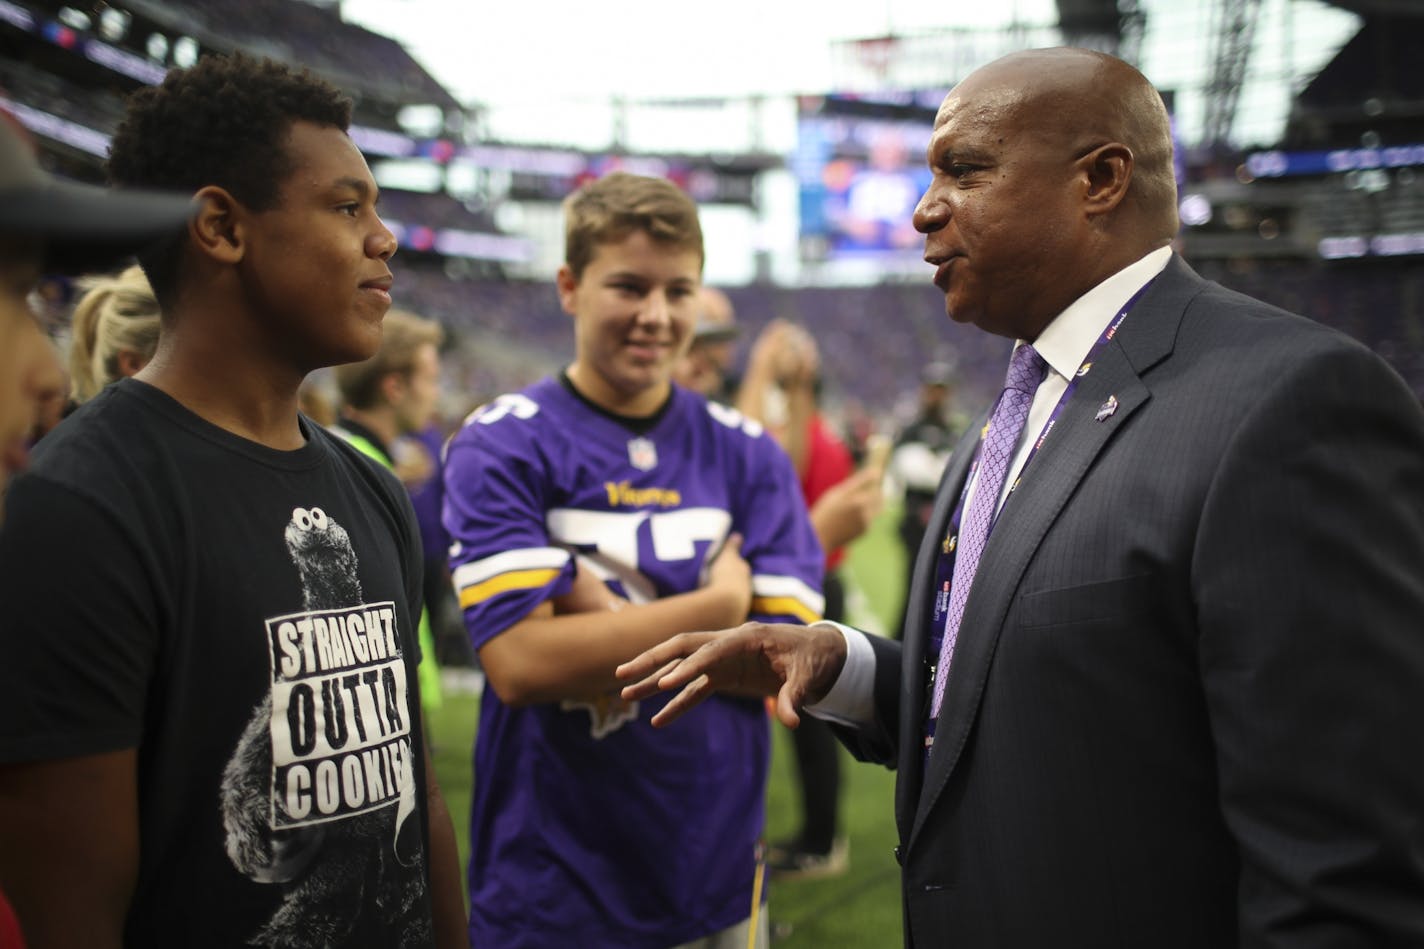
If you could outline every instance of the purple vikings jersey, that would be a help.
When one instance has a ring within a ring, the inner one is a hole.
[[[476,744],[469,875],[472,944],[507,947],[570,946],[668,947],[722,930],[749,916],[769,754],[769,727],[763,703],[719,696],[706,701],[666,730],[654,730],[648,721],[668,695],[626,704],[614,692],[596,700],[509,708],[486,688]],[[501,397],[471,417],[448,446],[444,519],[453,541],[451,566],[469,634],[476,649],[570,587],[577,568],[591,570],[634,604],[700,587],[706,565],[732,531],[743,535],[742,554],[753,569],[752,619],[807,623],[820,617],[822,557],[788,456],[755,422],[676,386],[662,416],[642,436],[585,403],[553,378]]]

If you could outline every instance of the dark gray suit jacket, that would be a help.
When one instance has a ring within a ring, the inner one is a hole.
[[[1343,947],[1424,946],[1424,412],[1402,381],[1370,351],[1337,333],[1203,280],[1175,256],[1095,361],[993,527],[966,607],[936,741],[926,769],[921,766],[928,608],[936,549],[965,476],[979,426],[961,443],[941,486],[935,517],[916,563],[904,645],[876,638],[876,723],[842,735],[857,756],[899,767],[896,804],[908,944],[913,946],[1198,949],[1237,946]],[[1094,416],[1111,395],[1119,407],[1099,422]]]

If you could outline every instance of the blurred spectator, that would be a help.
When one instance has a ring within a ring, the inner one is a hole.
[[[160,310],[147,279],[140,267],[132,266],[115,276],[106,275],[90,278],[80,285],[85,291],[74,309],[69,363],[72,400],[76,403],[87,401],[106,385],[121,378],[133,376],[151,359],[157,348],[160,329]]]
[[[420,430],[409,434],[401,443],[420,446],[433,462],[431,476],[422,483],[412,484],[409,488],[421,534],[425,573],[425,599],[435,651],[435,659],[440,667],[476,667],[477,658],[466,634],[448,563],[450,539],[442,521],[442,509],[444,498],[444,444],[449,434],[439,418]]]
[[[763,423],[788,453],[797,472],[813,526],[825,553],[823,618],[841,622],[845,617],[845,584],[840,572],[846,545],[866,530],[881,506],[882,461],[857,473],[848,447],[831,430],[818,410],[818,395],[822,382],[818,347],[809,333],[788,321],[774,319],[754,341],[737,399],[740,412]],[[782,878],[815,878],[841,874],[849,867],[848,842],[839,829],[841,750],[828,725],[807,716],[791,734],[796,754],[802,818],[801,829],[793,838],[769,844],[766,854],[767,868]]]
[[[31,436],[43,407],[62,402],[65,381],[57,356],[30,308],[28,298],[46,269],[73,272],[110,265],[135,247],[178,224],[189,211],[186,202],[167,197],[118,193],[56,181],[41,171],[23,129],[6,113],[0,113],[0,288],[0,456],[0,493],[4,493],[10,473],[26,467]],[[9,736],[0,740],[0,794],[12,819],[0,819],[0,837],[8,842],[0,850],[0,947],[23,949],[25,941],[20,921],[42,940],[54,935],[34,908],[45,901],[17,835],[11,836],[14,820],[31,820],[31,815],[21,802],[32,789],[33,769],[11,762],[34,755],[36,734],[26,732],[17,743]],[[18,643],[5,641],[7,653],[13,662]],[[18,915],[7,894],[13,894],[24,915]]]
[[[699,293],[700,308],[691,343],[687,351],[674,369],[673,378],[675,382],[717,401],[731,402],[736,384],[731,374],[735,340],[739,334],[731,301],[721,290],[703,286]]]
[[[889,475],[902,489],[903,508],[899,526],[899,534],[906,556],[906,565],[914,563],[932,514],[939,483],[954,446],[968,425],[968,420],[954,409],[954,378],[952,366],[943,362],[929,363],[921,372],[918,408],[914,417],[897,435],[889,463]],[[904,628],[908,597],[909,570],[906,574],[906,596],[901,599],[901,618],[892,633],[898,638]]]
[[[26,944],[19,923],[9,902],[2,891],[0,894],[0,949],[25,949]]]
[[[36,430],[46,430],[57,417],[67,381],[30,305],[31,292],[41,285],[41,274],[52,272],[72,274],[113,264],[138,244],[173,226],[186,212],[186,204],[169,196],[113,192],[55,179],[41,170],[27,132],[8,112],[0,111],[0,267],[5,272],[4,293],[0,295],[0,490],[11,473],[25,467]]]
[[[432,423],[439,395],[440,369],[438,349],[445,336],[439,324],[406,311],[392,310],[384,317],[381,346],[368,360],[337,366],[333,375],[343,403],[332,430],[365,454],[395,472],[405,486],[427,482],[435,469],[434,460],[421,441],[408,438]],[[421,703],[428,712],[441,706],[443,700],[434,639],[430,621],[430,607],[424,607],[420,618],[419,637],[422,655],[418,669]]]
[[[335,424],[338,418],[334,399],[326,386],[319,382],[315,373],[303,381],[299,389],[298,398],[300,412],[321,426],[329,428]]]
[[[5,489],[9,474],[26,467],[28,450],[47,405],[63,399],[65,380],[55,353],[27,305],[24,290],[38,276],[37,261],[14,238],[0,235],[0,273],[4,278],[5,293],[0,294],[0,493]]]

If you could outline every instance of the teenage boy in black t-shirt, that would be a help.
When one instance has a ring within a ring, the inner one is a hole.
[[[0,647],[0,878],[36,946],[458,946],[466,943],[453,835],[421,737],[417,680],[420,549],[408,500],[393,477],[297,414],[298,385],[314,368],[367,358],[379,346],[396,243],[375,212],[376,185],[347,133],[350,100],[307,73],[238,56],[209,58],[134,96],[111,147],[110,176],[119,184],[180,189],[195,196],[196,212],[188,227],[139,257],[165,313],[158,353],[139,375],[107,389],[46,437],[10,493],[0,547]]]

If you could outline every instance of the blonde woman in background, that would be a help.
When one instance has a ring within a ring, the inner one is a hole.
[[[107,384],[135,374],[149,361],[156,349],[160,330],[160,309],[147,279],[139,266],[131,266],[117,275],[90,278],[82,284],[86,292],[76,305],[72,319],[72,338],[70,354],[72,397],[75,403],[82,403],[93,397]]]

